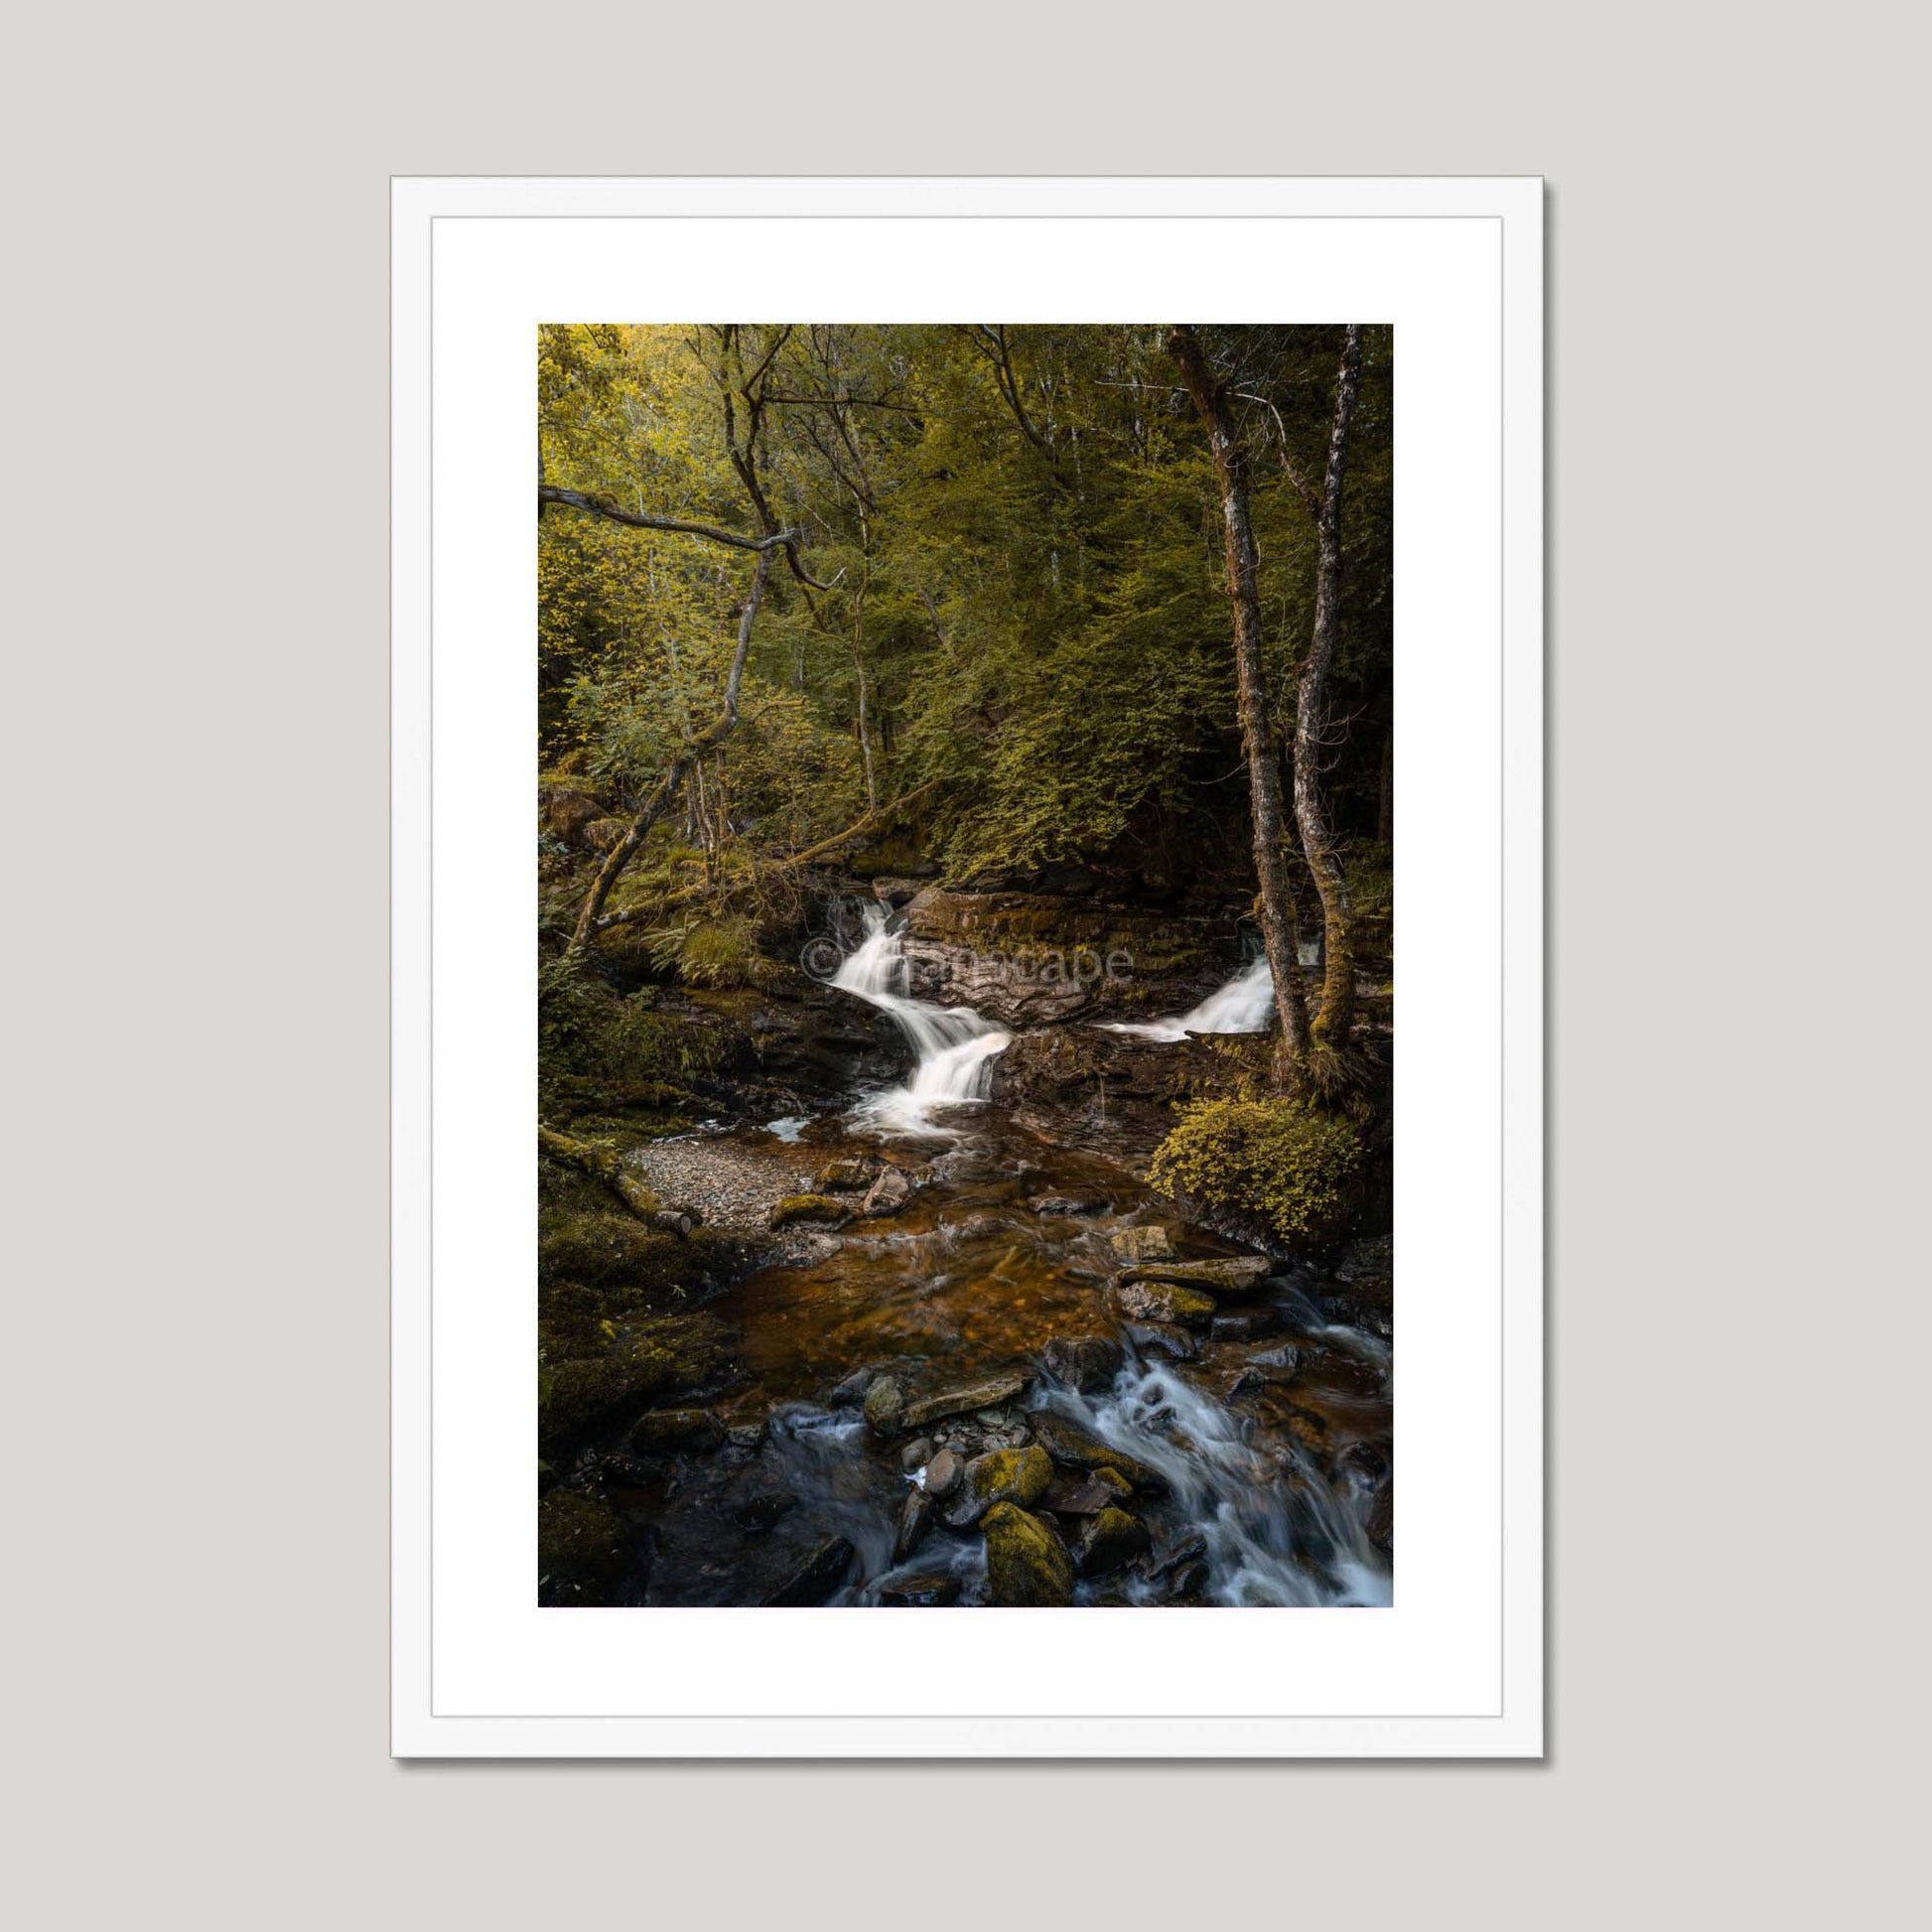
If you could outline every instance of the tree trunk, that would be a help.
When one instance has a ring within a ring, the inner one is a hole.
[[[727,738],[737,723],[742,678],[756,617],[762,600],[778,544],[774,539],[759,551],[753,583],[742,613],[736,649],[729,674],[724,709],[712,725],[681,748],[661,780],[603,863],[582,908],[567,951],[577,953],[590,944],[612,888],[656,821],[674,801],[692,763]]]
[[[1174,326],[1167,345],[1207,432],[1221,491],[1228,578],[1232,605],[1240,715],[1251,792],[1253,843],[1261,923],[1283,1027],[1274,1070],[1277,1087],[1292,1084],[1309,1043],[1309,1027],[1301,977],[1297,928],[1286,859],[1286,827],[1276,741],[1268,706],[1257,584],[1258,560],[1249,514],[1247,466],[1220,386],[1210,374],[1190,327]]]
[[[1294,806],[1304,851],[1321,900],[1324,928],[1324,979],[1311,1033],[1319,1045],[1338,1050],[1347,1044],[1355,1007],[1353,920],[1343,869],[1333,841],[1319,789],[1318,776],[1323,735],[1323,682],[1333,656],[1338,627],[1342,570],[1340,531],[1342,483],[1349,427],[1359,382],[1361,330],[1352,324],[1346,330],[1335,394],[1322,494],[1317,517],[1317,569],[1312,636],[1298,684],[1294,765]]]

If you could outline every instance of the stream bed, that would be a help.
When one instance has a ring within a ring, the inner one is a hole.
[[[768,1160],[778,1147],[823,1188],[841,1188],[838,1225],[807,1234],[789,1259],[752,1273],[706,1306],[738,1334],[745,1379],[719,1408],[724,1447],[638,1462],[615,1498],[652,1533],[646,1603],[978,1604],[994,1599],[978,1471],[1009,1466],[1033,1471],[1023,1500],[1078,1604],[1377,1605],[1392,1601],[1392,1402],[1385,1258],[1329,1272],[1302,1262],[1266,1261],[1183,1219],[1121,1167],[1038,1139],[984,1101],[986,1071],[1007,1037],[968,1009],[940,1009],[903,996],[889,926],[877,915],[834,983],[894,1014],[915,1054],[910,1081],[856,1096],[845,1112],[714,1136],[709,1160]],[[1122,1285],[1192,1263],[1235,1260],[1238,1287],[1193,1297],[1180,1320],[1130,1306]],[[899,1200],[865,1212],[881,1174]],[[1249,967],[1241,989],[1245,1012],[1260,1019]]]

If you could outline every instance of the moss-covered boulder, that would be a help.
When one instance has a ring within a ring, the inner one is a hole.
[[[1210,1327],[1217,1308],[1213,1296],[1176,1283],[1134,1281],[1117,1277],[1112,1290],[1113,1305],[1124,1320],[1165,1323],[1202,1331]]]
[[[1122,1282],[1164,1282],[1185,1286],[1216,1296],[1240,1296],[1250,1294],[1276,1270],[1277,1264],[1263,1256],[1221,1258],[1190,1262],[1152,1262],[1127,1268],[1120,1273]]]
[[[968,1461],[957,1493],[946,1509],[946,1520],[953,1528],[965,1528],[978,1521],[990,1508],[1001,1502],[1016,1502],[1027,1509],[1039,1500],[1052,1480],[1053,1468],[1050,1457],[1038,1447],[994,1450]]]
[[[579,1490],[553,1489],[539,1504],[538,1540],[539,1601],[552,1605],[607,1606],[617,1602],[619,1589],[633,1561],[634,1533],[606,1504]]]
[[[841,1227],[855,1216],[850,1204],[819,1193],[800,1193],[781,1198],[770,1210],[769,1225],[774,1231],[794,1224],[807,1223]]]
[[[729,1383],[739,1373],[731,1332],[712,1317],[700,1314],[643,1320],[619,1336],[610,1353],[603,1356],[545,1364],[539,1374],[539,1438],[546,1448],[565,1446],[618,1419],[625,1409],[635,1411],[665,1397]]]
[[[820,1194],[868,1189],[875,1178],[875,1170],[872,1164],[862,1159],[836,1159],[820,1171],[815,1179],[815,1188]]]
[[[567,1281],[598,1288],[623,1306],[658,1306],[698,1292],[711,1276],[728,1274],[739,1264],[738,1246],[727,1237],[701,1228],[685,1236],[649,1227],[621,1211],[577,1213],[540,1208],[539,1281],[545,1284]]]
[[[1147,1551],[1151,1545],[1148,1531],[1138,1518],[1120,1508],[1109,1506],[1101,1510],[1088,1521],[1078,1541],[1077,1558],[1079,1572],[1084,1578],[1111,1574]]]
[[[662,1454],[679,1452],[702,1453],[721,1448],[726,1440],[724,1428],[710,1411],[700,1408],[684,1408],[649,1412],[637,1420],[630,1430],[628,1440],[631,1448],[643,1453]]]
[[[995,1605],[1022,1607],[1063,1606],[1071,1602],[1074,1579],[1073,1561],[1047,1524],[1012,1502],[999,1502],[988,1511],[982,1525],[985,1538],[990,1599]]]
[[[873,1433],[883,1438],[894,1436],[900,1428],[905,1409],[905,1393],[901,1384],[892,1377],[881,1376],[874,1379],[867,1389],[863,1405],[865,1420]]]

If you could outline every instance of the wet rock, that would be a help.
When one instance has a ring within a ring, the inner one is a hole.
[[[942,1573],[930,1573],[891,1579],[879,1586],[879,1602],[884,1607],[942,1607],[956,1603],[962,1590],[958,1578]]]
[[[822,1194],[840,1191],[854,1191],[868,1189],[874,1182],[874,1168],[865,1160],[843,1159],[831,1162],[817,1174],[814,1185],[817,1191]]]
[[[963,1479],[965,1465],[961,1456],[950,1447],[935,1453],[925,1465],[924,1490],[936,1500],[945,1500],[957,1490]]]
[[[863,1200],[861,1211],[866,1217],[883,1217],[895,1214],[912,1199],[915,1190],[911,1181],[897,1169],[889,1167],[873,1182]]]
[[[1169,1487],[1168,1479],[1151,1466],[1109,1445],[1081,1425],[1056,1413],[1041,1411],[1032,1418],[1034,1441],[1056,1463],[1079,1470],[1113,1469],[1135,1489],[1150,1494],[1165,1494]]]
[[[862,1403],[867,1390],[880,1371],[875,1365],[854,1370],[832,1389],[826,1399],[828,1406],[837,1407]]]
[[[773,1491],[752,1496],[736,1511],[736,1519],[743,1527],[753,1530],[767,1530],[796,1506],[797,1498],[789,1492]]]
[[[1146,1552],[1150,1545],[1149,1533],[1139,1519],[1116,1507],[1107,1507],[1091,1518],[1077,1543],[1077,1565],[1081,1577],[1097,1577],[1112,1573]]]
[[[726,1430],[726,1442],[731,1449],[746,1453],[756,1452],[763,1445],[767,1432],[767,1424],[761,1418],[754,1421],[732,1426]]]
[[[868,1427],[879,1437],[889,1437],[898,1432],[905,1414],[905,1395],[902,1385],[892,1377],[882,1376],[872,1381],[867,1390],[864,1401],[864,1414]]]
[[[1258,1368],[1251,1365],[1236,1373],[1225,1385],[1225,1399],[1232,1400],[1259,1393],[1268,1387],[1268,1377]]]
[[[934,1447],[928,1438],[920,1437],[907,1445],[899,1453],[900,1468],[909,1473],[918,1469],[931,1458]]]
[[[854,1547],[842,1536],[832,1536],[820,1543],[792,1575],[764,1600],[766,1606],[820,1606],[847,1582],[856,1559]]]
[[[1155,1567],[1158,1575],[1168,1575],[1190,1563],[1204,1560],[1206,1552],[1206,1536],[1198,1530],[1187,1530],[1180,1533],[1159,1553]]]
[[[1111,1467],[1101,1467],[1075,1480],[1056,1478],[1040,1498],[1037,1508],[1049,1514],[1084,1517],[1096,1516],[1105,1509],[1116,1507],[1133,1494],[1132,1485]]]
[[[1133,1281],[1117,1278],[1111,1292],[1115,1308],[1128,1320],[1152,1321],[1203,1330],[1211,1324],[1216,1307],[1213,1297],[1194,1289],[1173,1283]]]
[[[1285,1319],[1278,1309],[1268,1306],[1231,1312],[1216,1312],[1208,1331],[1210,1340],[1240,1342],[1264,1338],[1279,1331]]]
[[[774,1231],[798,1223],[815,1223],[841,1227],[853,1217],[854,1210],[848,1204],[818,1193],[802,1193],[782,1197],[770,1210],[768,1225]]]
[[[1175,1283],[1217,1296],[1236,1296],[1251,1293],[1276,1270],[1276,1264],[1265,1257],[1235,1257],[1192,1262],[1182,1262],[1152,1259],[1126,1268],[1118,1279],[1123,1282],[1149,1282]]]
[[[1159,1322],[1125,1322],[1124,1328],[1129,1340],[1144,1354],[1164,1354],[1173,1360],[1185,1361],[1196,1359],[1199,1351],[1195,1338],[1182,1327]]]
[[[894,1549],[894,1563],[902,1563],[916,1548],[928,1529],[934,1510],[933,1500],[925,1491],[915,1486],[908,1491],[900,1515]]]
[[[1117,1230],[1108,1236],[1110,1244],[1117,1256],[1125,1263],[1138,1264],[1173,1260],[1175,1252],[1169,1231],[1165,1226],[1155,1224]]]
[[[662,1473],[661,1466],[621,1451],[604,1454],[598,1461],[598,1471],[605,1482],[619,1486],[641,1489],[650,1486]]]
[[[1015,1502],[1029,1508],[1040,1499],[1053,1478],[1051,1458],[1038,1447],[994,1450],[967,1463],[958,1492],[945,1508],[945,1521],[954,1529],[964,1529],[977,1522],[992,1507],[1003,1502]]]
[[[705,1452],[721,1448],[726,1440],[724,1429],[709,1411],[702,1409],[679,1409],[646,1413],[633,1425],[628,1438],[631,1447],[642,1453]]]
[[[900,1421],[906,1430],[920,1430],[940,1421],[973,1414],[1023,1397],[1027,1386],[1025,1378],[1009,1377],[978,1383],[906,1403]]]
[[[1044,1365],[1056,1378],[1082,1393],[1097,1393],[1110,1387],[1124,1360],[1121,1346],[1108,1336],[1098,1334],[1056,1335],[1046,1343],[1042,1357]]]
[[[1299,1366],[1303,1358],[1303,1352],[1294,1346],[1282,1345],[1249,1356],[1249,1366],[1265,1370],[1282,1372],[1290,1376]]]
[[[1181,1566],[1171,1575],[1166,1601],[1170,1604],[1199,1602],[1208,1586],[1210,1573],[1205,1561],[1196,1561]]]
[[[1074,1578],[1072,1560],[1047,1525],[1013,1502],[1000,1502],[988,1511],[984,1520],[990,1601],[1001,1606],[1063,1606],[1071,1602]]]

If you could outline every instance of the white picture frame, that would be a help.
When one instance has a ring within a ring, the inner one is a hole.
[[[1543,197],[1538,179],[407,179],[392,184],[392,1749],[398,1757],[1538,1757],[1543,1751]],[[535,323],[792,315],[847,321],[977,318],[1389,322],[1396,328],[1396,904],[1404,961],[1397,1088],[1397,1456],[1404,1466],[1396,1604],[1387,1610],[1217,1609],[1203,1643],[1147,1645],[1144,1619],[1076,1609],[953,1614],[939,1671],[925,1621],[795,1610],[538,1609],[534,1581],[534,963],[529,935]]]

